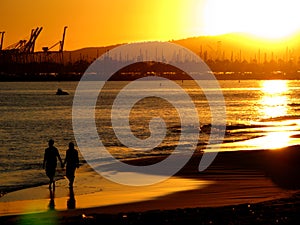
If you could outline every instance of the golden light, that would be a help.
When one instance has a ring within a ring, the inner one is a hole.
[[[262,86],[262,90],[264,94],[271,94],[269,95],[278,94],[283,94],[283,93],[288,91],[288,85],[286,80],[264,80],[266,81],[262,81],[261,86]]]
[[[260,111],[264,118],[273,118],[283,116],[287,114],[287,97],[285,96],[277,96],[273,97],[269,96],[264,96],[261,101],[261,103],[262,107]]]
[[[260,138],[252,139],[247,141],[247,145],[248,144],[251,146],[259,146],[260,149],[277,149],[282,148],[288,146],[288,145],[290,141],[289,133],[287,132],[270,132],[272,133],[268,133],[267,136]]]
[[[288,98],[285,94],[288,90],[288,86],[287,81],[283,80],[268,80],[266,81],[262,81],[261,86],[261,88],[263,95],[261,98],[260,103],[261,106],[259,110],[262,117],[267,118],[271,118],[278,117],[286,115],[288,110],[287,108],[288,102]]]
[[[259,119],[266,119],[252,124],[257,124],[260,126],[253,128],[249,128],[248,131],[252,131],[254,134],[259,133],[262,137],[252,138],[244,141],[232,143],[226,143],[222,145],[225,149],[278,149],[284,147],[299,144],[300,138],[298,138],[299,130],[299,119],[288,119],[288,115],[290,114],[288,105],[291,101],[291,96],[289,92],[291,86],[290,81],[280,80],[267,80],[260,82],[261,95],[259,101],[253,105],[257,111],[257,115]]]
[[[250,0],[207,0],[204,15],[205,23],[204,21],[205,26],[204,30],[209,35],[214,35],[235,32],[240,32],[247,33],[264,38],[273,39],[281,39],[289,36],[300,30],[300,13],[298,12],[299,6],[299,0]]]

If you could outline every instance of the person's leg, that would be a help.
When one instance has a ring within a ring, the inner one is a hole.
[[[55,184],[54,183],[55,169],[56,168],[48,167],[46,171],[46,173],[49,178],[49,189],[51,189],[52,183],[54,187]]]
[[[74,177],[75,171],[75,169],[73,168],[67,167],[66,172],[67,177],[69,181],[69,187],[72,188],[73,186],[75,175]]]
[[[53,177],[51,176],[49,176],[49,188],[50,190],[53,182]]]
[[[72,188],[73,186],[74,180],[74,176],[72,176],[71,178],[70,176],[70,180],[69,178],[70,182],[69,186]]]
[[[55,181],[54,178],[52,184],[53,182],[53,192],[55,192]]]
[[[72,188],[73,187],[74,177],[72,175],[68,175],[67,177],[69,181],[69,187]]]

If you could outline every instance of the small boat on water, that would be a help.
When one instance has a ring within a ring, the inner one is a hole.
[[[57,95],[69,95],[69,93],[65,91],[64,91],[60,88],[58,88],[56,94]]]

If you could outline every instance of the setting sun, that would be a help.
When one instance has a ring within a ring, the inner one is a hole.
[[[272,39],[279,39],[287,37],[299,31],[300,25],[300,15],[298,11],[299,1],[295,0],[254,0],[250,1],[246,0],[241,1],[239,0],[209,0],[206,5],[204,19],[205,32],[210,35],[214,35],[233,32],[241,32],[246,33],[263,38]]]
[[[68,31],[66,43],[66,50],[95,46],[102,46],[123,43],[154,40],[155,41],[165,41],[182,39],[190,37],[236,33],[247,33],[257,37],[268,38],[266,40],[286,38],[300,31],[300,23],[299,4],[297,0],[222,0],[181,0],[177,1],[167,0],[140,1],[132,0],[125,1],[117,0],[113,2],[101,0],[91,0],[84,3],[78,0],[68,0],[62,1],[54,0],[49,3],[38,1],[33,4],[29,1],[14,0],[14,1],[2,0],[0,10],[0,32],[5,32],[4,47],[8,46],[28,37],[31,30],[39,26],[45,27],[36,43],[39,50],[45,46],[51,46],[59,40],[64,26],[68,26]]]

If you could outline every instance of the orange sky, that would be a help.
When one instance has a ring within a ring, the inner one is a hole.
[[[120,43],[150,40],[168,40],[203,35],[212,35],[233,32],[249,32],[256,35],[274,38],[285,36],[300,29],[300,18],[297,5],[299,0],[170,0],[153,0],[149,1],[139,0],[64,0],[53,0],[49,1],[43,0],[1,0],[0,7],[0,31],[5,31],[4,48],[22,39],[28,39],[31,29],[42,25],[43,29],[37,41],[36,50],[40,50],[44,46],[51,46],[62,38],[63,26],[68,26],[65,49],[70,50],[93,46],[102,46]]]

